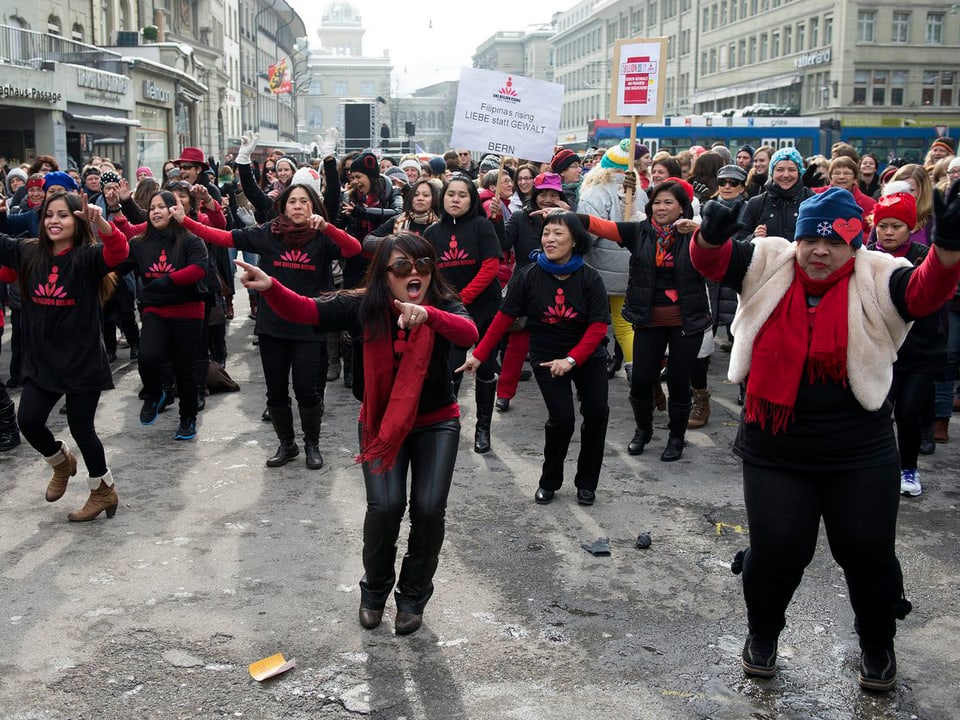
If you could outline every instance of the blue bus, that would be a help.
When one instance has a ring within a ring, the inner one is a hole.
[[[839,141],[848,142],[860,152],[872,152],[882,166],[894,158],[902,158],[909,162],[922,162],[932,141],[941,134],[947,134],[960,144],[960,127],[934,127],[843,126],[837,121],[822,121],[818,118],[778,116],[752,117],[683,116],[665,118],[661,123],[639,123],[637,127],[637,142],[646,145],[653,155],[662,150],[674,154],[698,144],[708,149],[714,142],[721,141],[732,151],[747,143],[755,148],[766,145],[776,149],[794,146],[804,158],[819,153],[829,158],[831,145]],[[599,147],[607,147],[629,136],[629,125],[610,123],[604,120],[589,121],[587,144]]]

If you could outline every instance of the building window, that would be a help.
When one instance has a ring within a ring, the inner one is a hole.
[[[757,38],[754,36],[749,39],[749,63],[754,64],[757,60]]]
[[[889,71],[882,70],[873,71],[872,103],[871,104],[875,106],[881,106],[886,104],[887,81],[888,81]]]
[[[805,25],[802,23],[798,23],[796,27],[796,52],[803,52],[805,48]]]
[[[780,54],[780,40],[781,40],[779,31],[775,31],[772,33],[771,48],[771,58],[777,58]]]
[[[709,64],[709,72],[713,73],[717,72],[717,50],[714,48],[709,51],[709,55],[710,59]]]
[[[792,53],[792,40],[793,30],[792,26],[787,26],[783,28],[783,51],[786,56]]]
[[[728,22],[728,16],[727,18],[728,11],[727,0],[722,0],[720,7],[720,26],[726,26]]]
[[[335,81],[335,87],[334,92],[337,97],[344,97],[348,96],[348,83],[345,81]]]
[[[768,54],[768,34],[763,32],[760,36],[760,49],[759,60],[763,61],[767,60]]]
[[[941,45],[943,42],[943,25],[944,13],[927,13],[925,33],[925,40],[926,44],[935,45]]]
[[[858,13],[858,42],[870,43],[875,42],[875,28],[876,12],[871,10],[860,10]]]
[[[648,11],[648,27],[652,27],[656,24],[658,15],[658,9],[657,4],[658,3],[654,2],[650,4]]]
[[[54,15],[50,15],[48,18],[47,32],[51,35],[60,36],[61,34],[61,23],[60,18]]]
[[[738,18],[738,4],[737,0],[731,0],[730,11],[730,22],[735,23]]]
[[[810,48],[813,49],[819,47],[819,18],[815,17],[810,19],[809,23],[810,35]]]
[[[833,17],[827,15],[824,19],[823,38],[823,46],[828,47],[832,45]]]
[[[737,62],[738,66],[744,66],[746,62],[746,41],[742,39],[738,41],[738,49]]]
[[[895,70],[891,74],[891,86],[890,105],[895,106],[902,106],[904,102],[905,85],[907,84],[908,72]]]
[[[680,35],[681,55],[688,55],[690,52],[690,30],[682,30]]]
[[[703,75],[707,74],[708,68],[708,56],[705,50],[701,56],[701,74]]]
[[[955,75],[954,71],[923,71],[922,104],[926,106],[948,106],[953,105],[953,90]]]
[[[711,12],[710,29],[716,29],[718,24],[718,8],[715,2],[711,7]]]
[[[892,34],[892,42],[899,43],[907,43],[909,40],[909,26],[911,13],[907,11],[896,11],[893,13]]]
[[[83,32],[83,26],[78,23],[75,23],[72,28],[71,39],[77,42],[83,42],[84,37]]]
[[[369,97],[375,95],[374,86],[374,81],[362,81],[361,86],[360,95]]]
[[[865,70],[856,70],[854,77],[854,88],[852,105],[866,105],[866,100],[870,74]]]
[[[736,68],[736,45],[732,42],[728,47],[728,69]]]

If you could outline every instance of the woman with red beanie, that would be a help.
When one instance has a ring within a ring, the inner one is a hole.
[[[796,242],[780,237],[757,237],[750,243],[730,242],[740,226],[734,210],[712,201],[704,209],[702,226],[690,248],[693,264],[707,279],[720,282],[740,292],[729,371],[730,381],[747,383],[745,405],[733,452],[742,458],[744,498],[750,533],[750,548],[735,559],[734,572],[742,572],[748,631],[740,661],[746,674],[766,678],[776,673],[778,638],[786,623],[786,610],[815,551],[822,518],[832,554],[845,573],[860,646],[858,683],[865,689],[883,691],[894,688],[897,672],[894,644],[896,621],[909,611],[895,547],[900,485],[900,467],[888,399],[897,353],[911,322],[935,311],[954,293],[960,274],[960,183],[955,183],[946,200],[936,195],[937,218],[933,249],[919,266],[890,254],[862,250],[862,213],[849,191],[835,186],[802,202],[796,222]]]
[[[395,633],[402,635],[413,633],[421,626],[424,609],[434,590],[433,582],[444,537],[446,507],[458,450],[460,431],[459,410],[453,390],[449,359],[452,345],[471,346],[478,340],[476,327],[452,288],[436,270],[437,256],[430,243],[414,233],[404,232],[384,237],[372,259],[364,287],[315,298],[298,295],[257,267],[236,261],[246,271],[241,279],[246,287],[259,291],[269,307],[285,321],[313,326],[321,332],[349,329],[358,341],[354,356],[358,371],[352,391],[362,402],[359,421],[360,451],[357,460],[362,464],[367,502],[363,528],[363,568],[359,620],[364,629],[377,628],[392,589],[396,605]],[[395,567],[397,538],[407,505],[407,476],[410,472],[410,533],[398,580]]]

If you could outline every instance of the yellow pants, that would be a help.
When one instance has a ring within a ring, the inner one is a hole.
[[[609,300],[614,334],[622,350],[625,363],[632,363],[634,335],[632,324],[622,316],[622,311],[625,301],[625,295],[610,295]]]

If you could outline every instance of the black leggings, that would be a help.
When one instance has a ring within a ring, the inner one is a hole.
[[[395,602],[398,610],[420,615],[433,593],[433,582],[445,533],[445,512],[459,446],[460,424],[457,418],[412,430],[399,450],[394,466],[386,472],[374,472],[368,463],[362,464],[367,500],[363,531],[363,557],[364,575],[360,582],[362,606],[374,610],[382,609],[396,581]],[[410,469],[410,531],[407,548],[397,583],[395,565],[398,535],[407,504],[407,465]]]
[[[163,389],[162,368],[164,361],[172,361],[179,397],[179,414],[181,419],[196,420],[198,401],[197,385],[194,372],[194,360],[203,320],[187,318],[165,319],[151,312],[144,312],[142,320],[142,330],[140,344],[139,371],[147,397],[153,400],[159,400]]]
[[[669,346],[667,370],[669,428],[672,436],[682,438],[685,434],[691,406],[690,380],[703,337],[703,331],[685,335],[680,327],[641,327],[635,326],[631,398],[637,401],[634,406],[640,406],[643,416],[636,418],[640,430],[649,430],[652,425],[652,396],[654,385],[658,383],[664,354]]]
[[[896,525],[899,502],[899,469],[895,463],[864,469],[797,472],[743,462],[744,495],[750,534],[750,548],[743,564],[743,588],[750,632],[774,639],[785,625],[785,611],[814,553],[822,517],[831,552],[845,574],[862,647],[888,647],[895,634],[895,604],[902,595],[902,577],[895,551]]]
[[[921,429],[934,395],[934,378],[926,373],[897,372],[895,369],[888,398],[894,406],[894,414],[897,430],[897,437],[901,469],[916,469],[918,465],[918,458],[921,439]]]
[[[66,394],[66,405],[69,430],[83,458],[90,477],[102,477],[107,471],[103,445],[96,432],[94,421],[101,391],[90,391]],[[41,388],[28,379],[21,392],[18,414],[20,431],[30,444],[45,457],[49,457],[60,451],[60,445],[46,424],[51,411],[63,394]]]
[[[305,408],[314,408],[322,402],[325,390],[327,365],[326,334],[318,334],[316,340],[291,340],[263,334],[259,336],[259,348],[266,384],[266,398],[268,407],[289,405],[289,382],[292,369],[292,386],[298,405]]]
[[[534,373],[548,411],[548,419],[544,427],[545,433],[544,458],[539,486],[549,490],[557,490],[562,486],[564,463],[576,423],[572,384],[576,385],[580,400],[580,412],[583,418],[575,484],[577,488],[596,490],[602,466],[609,415],[608,394],[608,377],[605,356],[593,356],[561,377],[551,377],[549,369],[535,364]]]

